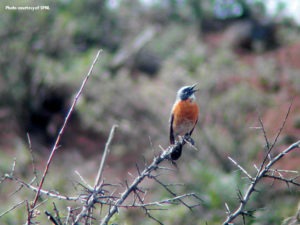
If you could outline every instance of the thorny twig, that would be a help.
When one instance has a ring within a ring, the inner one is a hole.
[[[88,197],[86,202],[81,211],[77,216],[74,223],[75,225],[79,223],[80,220],[84,217],[88,216],[91,209],[93,208],[99,197],[103,196],[103,192],[101,189],[102,185],[101,184],[101,180],[104,164],[107,156],[109,152],[109,147],[114,135],[115,130],[117,126],[118,125],[113,125],[113,127],[112,127],[107,141],[105,147],[98,172],[98,173],[95,180],[94,188],[92,188],[89,184],[88,186],[91,193]]]
[[[118,200],[113,204],[109,211],[103,219],[100,224],[101,225],[107,225],[112,216],[118,212],[118,208],[121,207],[130,194],[135,192],[138,188],[139,184],[146,178],[150,178],[155,179],[155,177],[151,173],[159,168],[159,164],[164,161],[170,159],[171,155],[176,148],[180,145],[182,145],[183,144],[178,142],[177,144],[168,147],[168,149],[164,151],[158,156],[153,159],[152,163],[148,166],[142,171],[139,172],[139,174],[134,180],[120,196]],[[160,221],[158,221],[154,218],[152,216],[150,217],[156,221],[156,222],[160,223]],[[181,201],[181,203],[183,203],[181,199],[180,198],[175,200]],[[156,181],[158,181],[157,178]],[[184,204],[187,206],[185,203]]]
[[[251,181],[253,180],[252,176],[240,165],[233,159],[230,157],[228,157],[229,160],[243,172]]]
[[[104,151],[101,161],[97,176],[95,181],[94,188],[95,190],[98,187],[101,180],[104,166],[106,159],[109,153],[109,147],[111,143],[112,139],[114,135],[115,130],[117,127],[117,125],[113,125],[113,127],[111,129],[108,140],[107,140]]]
[[[282,131],[285,126],[286,122],[291,110],[293,101],[291,102],[282,124],[276,136],[274,141],[270,147],[270,142],[268,140],[264,127],[263,123],[260,118],[260,122],[264,133],[265,140],[267,145],[267,152],[266,156],[261,164],[259,171],[260,172],[263,168],[268,159],[271,161],[271,157],[270,154],[274,147],[277,142],[278,139]]]
[[[80,199],[81,198],[77,196],[73,196],[71,197],[62,195],[57,192],[50,191],[42,189],[40,189],[40,195],[44,195],[61,200],[76,201]],[[20,187],[25,187],[31,190],[36,193],[38,192],[39,188],[32,185],[28,183],[27,183],[20,179],[16,177],[12,176],[8,174],[5,174],[5,179],[11,180],[16,182],[17,183],[18,183],[22,186]]]
[[[55,219],[55,218],[52,214],[47,211],[45,211],[45,213],[48,218],[48,220],[50,220],[51,221],[53,225],[61,225],[61,223]]]
[[[198,196],[194,193],[189,193],[181,195],[175,197],[162,200],[154,202],[144,203],[139,204],[139,203],[132,204],[128,205],[122,205],[118,207],[130,207],[128,208],[135,207],[141,207],[158,206],[164,206],[166,204],[174,204],[172,203],[177,202],[181,203],[182,199],[189,198],[187,197],[192,197],[198,200],[200,200]],[[191,206],[191,208],[198,206],[198,204],[194,205],[196,206]]]
[[[53,201],[53,207],[56,217],[57,220],[59,224],[62,224],[60,214],[58,209],[57,208],[55,203]]]
[[[49,157],[47,162],[40,182],[34,199],[32,203],[29,207],[31,207],[30,208],[27,220],[27,225],[31,224],[31,220],[33,211],[32,209],[34,209],[36,205],[43,185],[47,174],[54,155],[56,151],[59,147],[60,140],[68,122],[73,112],[78,100],[81,95],[84,88],[90,76],[102,50],[99,50],[91,66],[90,67],[88,72],[85,78],[82,83],[80,88],[75,97],[62,126],[58,134],[55,142],[53,146]]]
[[[223,224],[224,225],[229,225],[234,219],[240,215],[243,215],[245,212],[245,207],[250,198],[251,194],[255,191],[256,186],[262,178],[271,176],[267,174],[269,172],[271,167],[280,159],[291,151],[297,148],[300,148],[300,140],[291,145],[286,149],[280,153],[267,164],[263,169],[258,172],[256,176],[251,183],[246,192],[242,197],[241,195],[240,203],[239,207],[232,213],[229,214]],[[274,177],[272,178],[278,178],[276,177],[272,176]]]
[[[33,152],[31,141],[30,135],[31,134],[27,133],[28,145],[31,158],[32,169],[33,171],[34,176],[33,181],[36,180],[37,180],[37,171],[35,165],[35,161],[34,157]],[[38,186],[38,183],[37,184]]]
[[[12,211],[21,205],[26,201],[24,200],[20,202],[11,207],[11,208],[0,214],[0,218],[8,213]]]
[[[280,176],[265,174],[264,177],[273,179],[285,182],[286,183],[292,184],[296,186],[300,186],[300,182],[295,181],[300,177],[298,176],[291,178],[285,178],[281,176]]]
[[[229,159],[250,179],[250,184],[244,195],[240,191],[238,195],[240,200],[240,204],[234,212],[230,212],[227,204],[226,207],[227,213],[227,217],[223,224],[224,225],[229,225],[233,221],[239,216],[243,216],[244,225],[245,223],[245,216],[250,216],[249,212],[245,210],[245,208],[249,200],[252,193],[256,191],[256,186],[260,181],[261,179],[266,177],[276,179],[283,181],[287,183],[291,183],[297,185],[299,184],[295,180],[295,178],[291,179],[287,179],[280,176],[276,176],[268,172],[272,172],[271,167],[283,157],[291,151],[297,148],[300,148],[300,140],[294,143],[280,153],[276,156],[272,158],[270,154],[274,147],[285,125],[290,112],[291,110],[292,102],[289,107],[283,122],[277,134],[273,143],[271,145],[267,137],[262,120],[259,118],[260,123],[266,143],[267,148],[267,152],[259,168],[255,167],[257,170],[255,177],[251,176],[244,168],[235,161],[229,157]]]
[[[155,181],[165,188],[165,190],[169,192],[169,193],[175,197],[177,196],[168,186],[164,184],[159,180],[155,177],[152,177]],[[179,199],[178,200],[178,201],[188,208],[190,210],[192,210],[193,207],[186,204],[183,200]]]
[[[154,217],[149,213],[149,208],[148,210],[147,206],[141,205],[140,208],[142,208],[147,216],[151,219],[155,221],[161,225],[163,225],[163,223],[159,220]],[[142,199],[136,189],[134,192],[134,193],[137,198],[139,201],[139,202],[143,203],[144,201],[144,199]],[[135,205],[135,203],[132,204]]]

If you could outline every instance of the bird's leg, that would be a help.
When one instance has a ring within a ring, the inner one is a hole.
[[[185,140],[184,136],[178,136],[178,142],[184,145],[185,144]]]

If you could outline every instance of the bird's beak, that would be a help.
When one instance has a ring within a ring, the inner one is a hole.
[[[193,89],[199,84],[197,83],[196,83],[192,85],[191,88],[193,91],[194,92],[199,91],[199,89]]]

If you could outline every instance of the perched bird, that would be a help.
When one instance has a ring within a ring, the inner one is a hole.
[[[190,86],[184,86],[178,90],[176,100],[171,111],[170,126],[170,144],[175,144],[175,141],[178,141],[180,137],[183,138],[182,144],[177,147],[171,156],[171,160],[176,160],[181,156],[182,146],[187,140],[193,143],[192,139],[190,137],[196,125],[198,120],[199,108],[196,102],[196,98],[194,93],[198,90],[195,88],[197,84]]]

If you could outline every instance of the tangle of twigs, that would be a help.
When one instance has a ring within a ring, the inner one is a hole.
[[[229,157],[229,159],[249,180],[250,184],[243,195],[240,190],[238,193],[238,196],[240,203],[238,207],[233,211],[230,210],[228,205],[225,203],[227,213],[227,217],[223,224],[224,225],[228,225],[235,220],[238,216],[242,216],[245,225],[245,216],[252,216],[253,212],[245,209],[247,204],[250,199],[251,195],[256,191],[256,187],[259,182],[264,178],[270,178],[282,181],[288,184],[292,184],[300,187],[300,183],[295,180],[299,177],[287,178],[283,177],[279,172],[279,176],[274,173],[278,170],[271,169],[275,164],[288,153],[295,149],[300,148],[300,140],[292,144],[274,157],[272,158],[271,154],[270,154],[276,144],[279,137],[285,125],[292,106],[292,103],[291,103],[285,117],[284,121],[277,134],[273,143],[271,144],[267,137],[267,136],[261,117],[259,120],[264,137],[266,143],[267,151],[263,160],[258,169],[255,165],[256,172],[255,176],[251,176],[249,172],[248,172],[239,164],[236,161]]]
[[[40,182],[37,181],[37,172],[35,166],[35,161],[32,153],[30,137],[28,134],[29,151],[30,149],[32,168],[34,177],[31,182],[25,182],[14,175],[16,160],[13,161],[12,167],[10,173],[5,174],[0,180],[0,184],[6,180],[16,182],[20,187],[15,191],[17,192],[24,188],[31,190],[35,193],[33,201],[24,200],[11,207],[0,215],[0,218],[25,203],[27,212],[27,225],[32,224],[37,212],[37,208],[47,200],[47,199],[38,204],[38,200],[42,195],[52,199],[77,202],[79,206],[75,208],[67,207],[68,212],[66,217],[62,220],[59,210],[53,202],[53,212],[45,211],[46,215],[51,222],[56,225],[71,224],[77,225],[82,224],[90,224],[94,223],[94,211],[96,207],[100,207],[101,211],[104,206],[108,208],[107,212],[101,217],[100,225],[107,225],[113,216],[122,208],[141,208],[149,218],[160,224],[164,224],[152,215],[150,211],[157,210],[163,210],[165,206],[172,204],[181,204],[191,210],[195,207],[199,206],[202,200],[194,193],[176,194],[170,187],[160,180],[155,172],[159,170],[170,170],[170,169],[159,165],[165,161],[170,161],[173,163],[174,155],[178,154],[187,139],[183,139],[174,145],[169,146],[161,151],[159,155],[154,157],[150,164],[141,169],[137,166],[137,175],[131,183],[125,182],[125,189],[122,193],[118,195],[108,189],[114,185],[107,183],[103,180],[103,169],[110,151],[110,147],[117,125],[112,126],[104,151],[99,164],[99,169],[94,181],[94,185],[90,185],[77,171],[77,174],[82,182],[80,184],[84,192],[77,196],[69,196],[53,191],[43,189],[43,185],[52,162],[55,153],[59,147],[60,141],[70,117],[99,57],[101,49],[97,54],[74,99],[62,126],[58,134],[44,169]],[[228,159],[249,179],[249,185],[245,193],[238,191],[238,195],[240,202],[237,208],[232,211],[226,202],[225,204],[227,215],[223,225],[230,225],[237,217],[242,216],[244,223],[246,216],[252,216],[253,211],[246,210],[246,207],[259,182],[264,178],[269,178],[290,184],[300,186],[299,176],[289,177],[282,176],[286,172],[292,173],[294,171],[286,171],[273,168],[275,164],[287,154],[293,150],[300,147],[300,140],[294,143],[273,157],[272,158],[271,154],[286,123],[292,104],[291,104],[281,127],[272,144],[268,139],[262,120],[259,117],[259,120],[265,141],[267,150],[264,158],[259,167],[255,166],[256,174],[252,175],[241,165],[231,157]],[[166,199],[149,202],[145,202],[146,191],[141,187],[141,183],[147,179],[151,179],[167,191],[171,197]],[[184,200],[188,198],[194,200],[196,204],[190,205]],[[127,202],[131,196],[133,200],[131,204]]]

